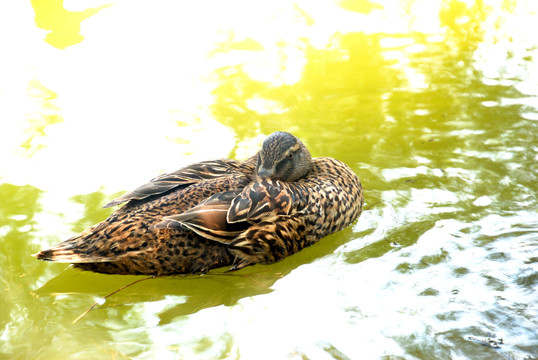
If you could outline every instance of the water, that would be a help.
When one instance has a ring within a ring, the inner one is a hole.
[[[65,3],[67,10],[54,2],[2,3],[0,11],[3,55],[0,70],[0,278],[4,296],[0,297],[0,358],[19,359],[167,358],[182,359],[376,359],[380,358],[431,359],[538,359],[538,225],[537,198],[538,43],[535,32],[538,6],[532,1],[346,1],[199,2],[195,3],[119,1],[113,4]],[[38,262],[29,255],[69,237],[106,217],[111,210],[101,208],[107,201],[159,174],[199,160],[223,157],[245,158],[253,153],[267,134],[277,130],[292,131],[307,144],[314,156],[331,156],[347,162],[362,180],[366,194],[365,210],[356,224],[276,264],[250,267],[229,275],[218,270],[208,275],[143,280],[108,297],[113,292],[143,277],[102,275],[79,271],[67,265]],[[73,324],[96,301],[98,305]],[[498,343],[485,346],[488,337]]]

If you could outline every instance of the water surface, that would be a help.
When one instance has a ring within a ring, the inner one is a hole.
[[[208,2],[130,2],[100,3],[20,2],[0,5],[3,56],[0,71],[0,278],[4,296],[0,297],[0,358],[19,359],[169,358],[178,359],[376,359],[380,358],[431,359],[538,359],[538,205],[537,198],[538,42],[535,33],[538,6],[532,1],[247,1]],[[102,275],[74,269],[68,265],[39,262],[30,256],[106,218],[111,210],[102,208],[110,199],[160,174],[199,160],[224,157],[245,158],[254,153],[265,136],[276,130],[292,131],[306,143],[314,156],[331,156],[346,162],[357,173],[365,189],[365,210],[355,224],[276,264],[253,266],[234,273],[213,272],[207,275],[144,280],[110,296],[105,296],[142,277]],[[101,304],[73,324],[95,302]]]

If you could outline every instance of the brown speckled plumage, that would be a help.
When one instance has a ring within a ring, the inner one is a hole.
[[[213,268],[228,266],[235,270],[256,263],[272,263],[290,255],[347,226],[359,216],[362,209],[363,195],[360,181],[346,164],[331,158],[311,158],[309,152],[299,139],[288,133],[278,132],[267,137],[258,154],[247,161],[221,160],[202,162],[156,178],[147,184],[114,200],[105,206],[112,206],[127,202],[103,221],[78,235],[36,255],[38,259],[73,263],[82,268],[102,273],[164,275],[205,272]]]

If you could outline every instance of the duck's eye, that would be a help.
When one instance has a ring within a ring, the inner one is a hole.
[[[287,159],[293,159],[293,155],[294,157],[293,153],[289,153],[287,157],[289,158]]]

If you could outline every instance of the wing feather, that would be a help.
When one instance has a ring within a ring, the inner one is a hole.
[[[294,196],[289,185],[277,180],[264,179],[248,186],[242,191],[240,195],[233,199],[232,203],[228,211],[227,220],[230,223],[258,220],[276,215],[287,215],[291,213]]]
[[[180,214],[167,217],[161,222],[156,224],[156,228],[169,228],[176,229],[184,226],[201,236],[212,240],[227,244],[234,240],[240,234],[248,228],[249,224],[244,223],[240,224],[231,224],[226,221],[227,212],[231,203],[240,190],[218,193],[210,197],[198,205]]]
[[[166,217],[155,228],[163,228],[178,229],[186,227],[203,237],[226,244],[230,243],[250,228],[254,223],[280,215],[288,215],[292,211],[293,193],[288,185],[279,181],[265,179],[260,181],[253,183],[241,190],[229,191],[215,194],[196,206],[180,214]]]
[[[115,199],[104,206],[106,208],[118,205],[131,200],[140,200],[145,199],[151,196],[162,194],[174,189],[188,186],[201,181],[227,176],[233,171],[227,164],[232,160],[217,160],[213,161],[206,161],[191,165],[171,173],[161,175],[153,179],[149,182],[139,187],[132,191],[126,193]]]

